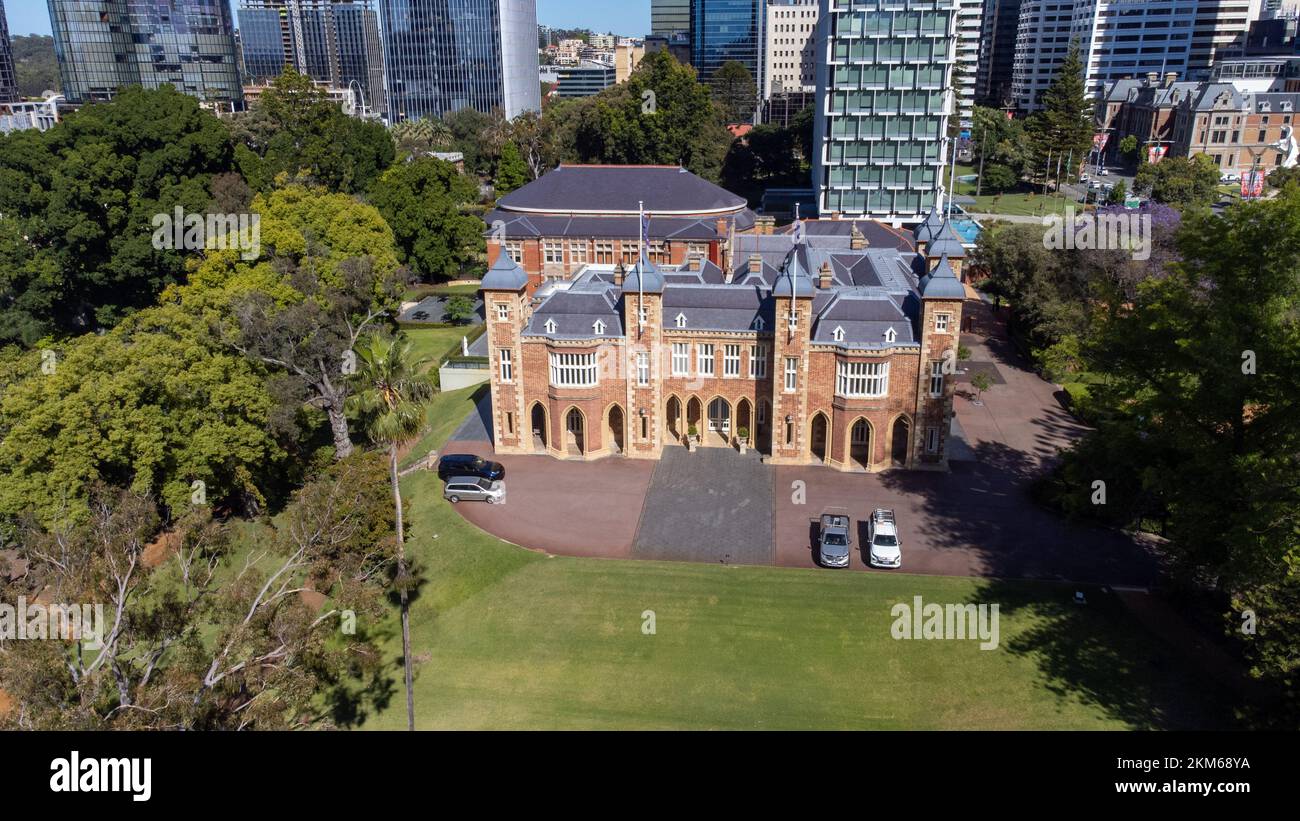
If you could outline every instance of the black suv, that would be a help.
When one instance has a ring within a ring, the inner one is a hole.
[[[499,480],[504,479],[505,473],[504,466],[497,462],[486,460],[479,456],[468,454],[445,454],[438,461],[438,477],[445,482],[449,477],[468,476],[479,477],[491,480]]]

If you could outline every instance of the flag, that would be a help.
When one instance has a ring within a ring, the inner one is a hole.
[[[649,214],[642,210],[640,218],[640,240],[641,256],[643,263],[648,257],[647,250],[649,239]]]

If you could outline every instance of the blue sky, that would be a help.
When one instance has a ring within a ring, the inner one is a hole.
[[[649,0],[537,0],[539,24],[569,28],[589,28],[596,31],[610,31],[629,36],[639,36],[648,33],[650,23]],[[48,6],[44,0],[3,0],[11,34],[50,33]]]

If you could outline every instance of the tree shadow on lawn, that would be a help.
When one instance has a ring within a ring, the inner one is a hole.
[[[1024,621],[1031,625],[1008,636],[1004,634],[998,651],[1033,660],[1042,678],[1042,685],[1063,700],[1072,700],[1101,709],[1107,716],[1140,730],[1232,729],[1236,725],[1233,718],[1234,697],[1224,687],[1194,669],[1189,661],[1140,626],[1118,597],[1102,587],[1090,585],[1036,585],[1032,583],[991,580],[981,587],[973,601],[999,605],[1001,615],[1011,622]],[[1077,604],[1074,600],[1075,591],[1084,591],[1087,603]]]

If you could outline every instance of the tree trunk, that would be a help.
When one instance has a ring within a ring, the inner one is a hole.
[[[401,585],[400,594],[401,626],[405,683],[408,719],[408,730],[415,730],[413,694],[413,668],[410,643],[408,592],[406,588],[406,561],[404,543],[404,522],[398,472],[398,452],[396,442],[390,445],[390,474],[395,506],[395,516],[397,547],[397,576]]]
[[[336,401],[331,401],[325,407],[329,420],[334,444],[336,451],[336,460],[341,460],[349,457],[354,449],[350,439],[348,423],[344,411],[342,402]]]

